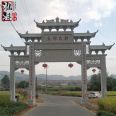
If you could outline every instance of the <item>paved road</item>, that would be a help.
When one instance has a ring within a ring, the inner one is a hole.
[[[94,116],[96,115],[92,112],[91,112],[86,109],[81,107],[77,104],[74,102],[80,99],[79,98],[69,97],[60,96],[56,96],[44,95],[43,97],[44,101],[45,102],[41,104],[37,107],[23,115],[26,116]]]

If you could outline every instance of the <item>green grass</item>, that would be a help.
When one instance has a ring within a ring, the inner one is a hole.
[[[111,112],[116,114],[116,96],[114,97],[108,97],[101,99],[98,101],[99,109],[105,111]]]
[[[26,108],[27,108],[27,104],[19,102],[14,103],[16,102],[11,102],[10,100],[10,96],[8,91],[0,91],[0,116],[13,116],[14,114],[23,110]]]
[[[47,94],[55,95],[64,96],[70,96],[77,97],[81,97],[81,92],[79,91],[68,91],[64,90],[61,90],[57,91],[47,91]]]
[[[9,92],[5,91],[0,91],[0,106],[5,105],[3,104],[8,104],[10,101],[10,97]]]
[[[47,94],[55,95],[64,96],[70,96],[81,97],[81,92],[79,87],[73,86],[59,86],[61,87],[56,86],[56,87],[49,86],[48,88],[47,86]],[[41,92],[44,93],[46,93],[45,88],[41,88]]]
[[[107,94],[107,96],[116,96],[116,91],[108,91]]]
[[[81,92],[79,91],[61,91],[60,95],[65,96],[72,96],[77,97],[81,97]]]
[[[15,102],[9,102],[6,104],[2,104],[4,105],[0,106],[0,116],[13,116],[17,113],[27,108],[28,107],[27,104],[26,104],[19,102],[13,103]]]

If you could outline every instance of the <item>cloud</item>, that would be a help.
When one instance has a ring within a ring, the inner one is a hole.
[[[110,17],[113,11],[116,10],[116,0],[32,0],[15,0],[16,2],[16,11],[18,15],[18,20],[15,22],[13,22],[14,25],[19,32],[24,33],[28,30],[30,34],[31,33],[39,33],[40,31],[36,26],[34,22],[34,19],[39,22],[43,22],[41,21],[43,20],[55,18],[58,16],[59,18],[70,19],[75,20],[75,21],[81,18],[82,18],[82,21],[88,23],[87,28],[91,28],[89,25],[92,25],[92,30],[93,29],[97,27],[101,27],[103,24],[102,20],[105,18]],[[12,43],[15,45],[24,45],[22,41],[15,31],[13,29],[9,23],[4,22],[4,23],[0,21],[0,44],[2,44],[6,46],[8,46]],[[9,62],[7,55],[7,53],[5,56],[3,52],[0,53],[1,60],[0,64]],[[56,69],[60,72],[56,72],[58,73],[62,72],[62,74],[65,74],[63,69],[65,68],[64,64],[62,69],[60,64],[57,66],[59,67],[52,69],[51,73],[57,71],[52,71]],[[111,63],[112,59],[108,59],[109,64],[107,65],[110,65],[110,69],[112,66],[112,72],[110,73],[115,73],[115,64],[113,64]],[[94,42],[95,44],[101,41],[102,40],[96,39]],[[74,72],[75,75],[80,72],[75,69]],[[115,50],[110,51],[114,56]],[[103,33],[99,36],[102,38]],[[84,24],[84,29],[86,28],[85,25]],[[109,34],[110,35],[111,35],[110,31]],[[2,50],[1,47],[0,50]],[[6,58],[8,59],[3,59]]]
[[[75,0],[67,1],[69,0],[64,0],[65,8],[70,17],[72,16],[73,18],[76,17],[82,17],[84,21],[85,20],[88,21],[93,20],[95,21],[102,20],[102,18],[109,16],[112,12],[116,6],[116,1],[114,0]]]
[[[77,20],[80,18],[82,18],[82,20],[86,22],[90,21],[94,21],[94,22],[97,27],[100,26],[101,28],[102,24],[102,19],[107,17],[111,15],[116,6],[116,0],[69,0],[33,0],[33,3],[32,0],[25,0],[25,3],[23,0],[21,1],[16,1],[17,5],[17,11],[19,15],[18,17],[22,20],[20,22],[18,19],[18,23],[22,22],[22,25],[24,25],[24,29],[23,30],[29,30],[30,32],[34,32],[34,31],[38,32],[38,30],[36,27],[34,22],[33,21],[34,19],[40,22],[44,19],[50,19],[58,17],[63,18]],[[18,24],[15,25],[19,28]],[[22,30],[21,28],[19,29]]]
[[[116,6],[116,1],[112,0],[95,0],[91,2],[91,6],[89,7],[87,12],[86,13],[87,18],[91,20],[92,19],[97,21],[100,20],[105,17],[109,16],[112,12]]]
[[[27,30],[29,30],[29,32],[36,32],[40,31],[36,28],[34,21],[34,19],[40,22],[44,19],[49,19],[56,18],[57,16],[61,18],[67,18],[75,20],[77,20],[80,18],[82,18],[83,21],[92,21],[90,20],[97,22],[96,26],[97,25],[100,24],[100,26],[102,25],[101,22],[102,19],[109,16],[112,12],[116,6],[116,0],[69,0],[33,0],[33,3],[32,0],[18,0],[20,1],[16,1],[16,11],[18,15],[18,19],[17,22],[14,23],[16,27],[20,32],[24,32]]]

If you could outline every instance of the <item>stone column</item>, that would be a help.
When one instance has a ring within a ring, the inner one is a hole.
[[[28,104],[33,105],[35,104],[35,66],[34,62],[35,54],[34,47],[34,43],[32,43],[30,44],[29,53],[29,101],[30,103]]]
[[[82,50],[81,55],[82,62],[81,65],[81,69],[82,73],[81,71],[82,75],[82,103],[85,103],[87,99],[87,69],[86,56],[86,43],[82,42],[82,45],[81,52]]]
[[[12,54],[10,57],[10,100],[15,102],[16,101],[15,96],[15,79],[14,75],[15,69],[15,65],[14,56]]]
[[[101,93],[102,97],[105,97],[106,96],[107,88],[107,78],[106,65],[106,55],[103,55],[101,59]]]

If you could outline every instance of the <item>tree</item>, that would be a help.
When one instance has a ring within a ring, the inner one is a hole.
[[[95,91],[100,91],[101,87],[100,76],[100,74],[95,74],[93,75],[92,75],[88,85],[88,90]]]
[[[4,75],[4,76],[1,80],[1,86],[5,89],[9,89],[10,87],[10,81],[8,75]]]
[[[92,75],[90,80],[88,84],[88,90],[93,91],[100,91],[101,89],[101,76],[100,75],[102,74],[98,73],[100,74],[96,74]],[[111,76],[106,75],[108,76],[106,77],[107,79],[107,90],[110,91],[116,90],[116,78],[115,78]]]
[[[17,84],[17,88],[27,88],[29,85],[29,83],[25,81],[22,81]]]
[[[110,75],[107,79],[107,87],[108,91],[115,91],[116,89],[116,79],[111,76]]]

